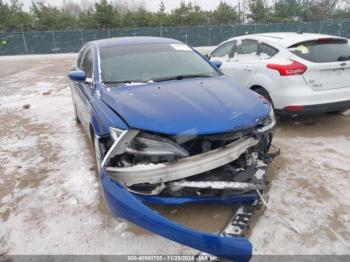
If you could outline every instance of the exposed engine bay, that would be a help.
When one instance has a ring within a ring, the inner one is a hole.
[[[220,134],[196,136],[190,135],[168,136],[132,129],[127,130],[111,129],[111,138],[104,141],[105,156],[102,162],[102,167],[106,168],[107,172],[113,179],[133,193],[144,195],[154,195],[174,197],[191,196],[225,196],[245,193],[258,190],[263,190],[265,186],[265,172],[271,157],[268,153],[273,135],[272,131],[275,124],[274,119],[268,123],[263,123],[247,130],[234,131]]]

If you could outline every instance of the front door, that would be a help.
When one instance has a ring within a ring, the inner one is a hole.
[[[77,108],[79,118],[84,128],[87,132],[91,131],[89,129],[91,114],[91,107],[90,103],[94,87],[93,74],[93,58],[92,49],[88,48],[82,60],[81,70],[85,72],[86,76],[86,81],[78,83],[77,90],[77,99],[76,103],[79,108]]]
[[[244,39],[242,40],[237,40],[235,52],[232,58],[227,64],[224,72],[236,78],[243,86],[248,87],[253,78],[256,71],[256,65],[258,61],[257,58],[257,53],[258,43],[256,40]]]

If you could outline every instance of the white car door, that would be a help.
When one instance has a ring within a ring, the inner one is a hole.
[[[226,68],[228,63],[229,63],[233,55],[234,49],[236,42],[237,41],[233,40],[222,44],[212,51],[209,56],[211,61],[220,61],[222,64],[221,69],[224,69],[222,70],[225,74],[225,72],[224,68]]]
[[[246,87],[250,87],[249,85],[253,78],[256,71],[256,66],[259,61],[257,54],[258,43],[256,40],[246,39],[237,40],[234,50],[234,56],[221,67],[223,72],[236,78],[242,85]]]

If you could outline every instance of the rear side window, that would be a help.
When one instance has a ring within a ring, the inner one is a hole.
[[[337,62],[342,61],[350,60],[350,45],[346,39],[318,39],[320,40],[309,41],[296,44],[288,48],[290,52],[306,60],[317,63]]]
[[[275,48],[271,46],[264,43],[261,43],[259,46],[259,53],[260,55],[264,55],[265,57],[269,57],[269,58],[274,56],[275,55],[279,52],[278,49]]]
[[[256,40],[252,40],[246,39],[244,40],[242,40],[237,43],[237,54],[256,54],[257,52],[258,43]]]
[[[235,45],[235,41],[231,41],[231,42],[226,43],[219,47],[215,50],[212,52],[211,56],[214,57],[219,57],[232,56],[233,46]]]

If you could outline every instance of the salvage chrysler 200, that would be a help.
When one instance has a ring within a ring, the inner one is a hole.
[[[107,205],[112,214],[125,219],[155,233],[172,240],[213,255],[237,261],[245,261],[250,259],[252,248],[251,243],[243,237],[254,209],[258,204],[260,195],[265,189],[266,168],[269,157],[268,151],[271,144],[273,128],[275,124],[274,114],[270,104],[263,97],[238,85],[234,79],[222,74],[218,68],[221,64],[209,61],[194,50],[181,42],[171,39],[144,37],[130,37],[95,41],[86,44],[81,51],[74,67],[69,75],[73,97],[76,119],[84,128],[89,135],[94,145],[102,188]],[[227,227],[219,235],[197,231],[171,221],[151,209],[147,204],[179,205],[193,202],[207,204],[236,204],[240,205]]]

